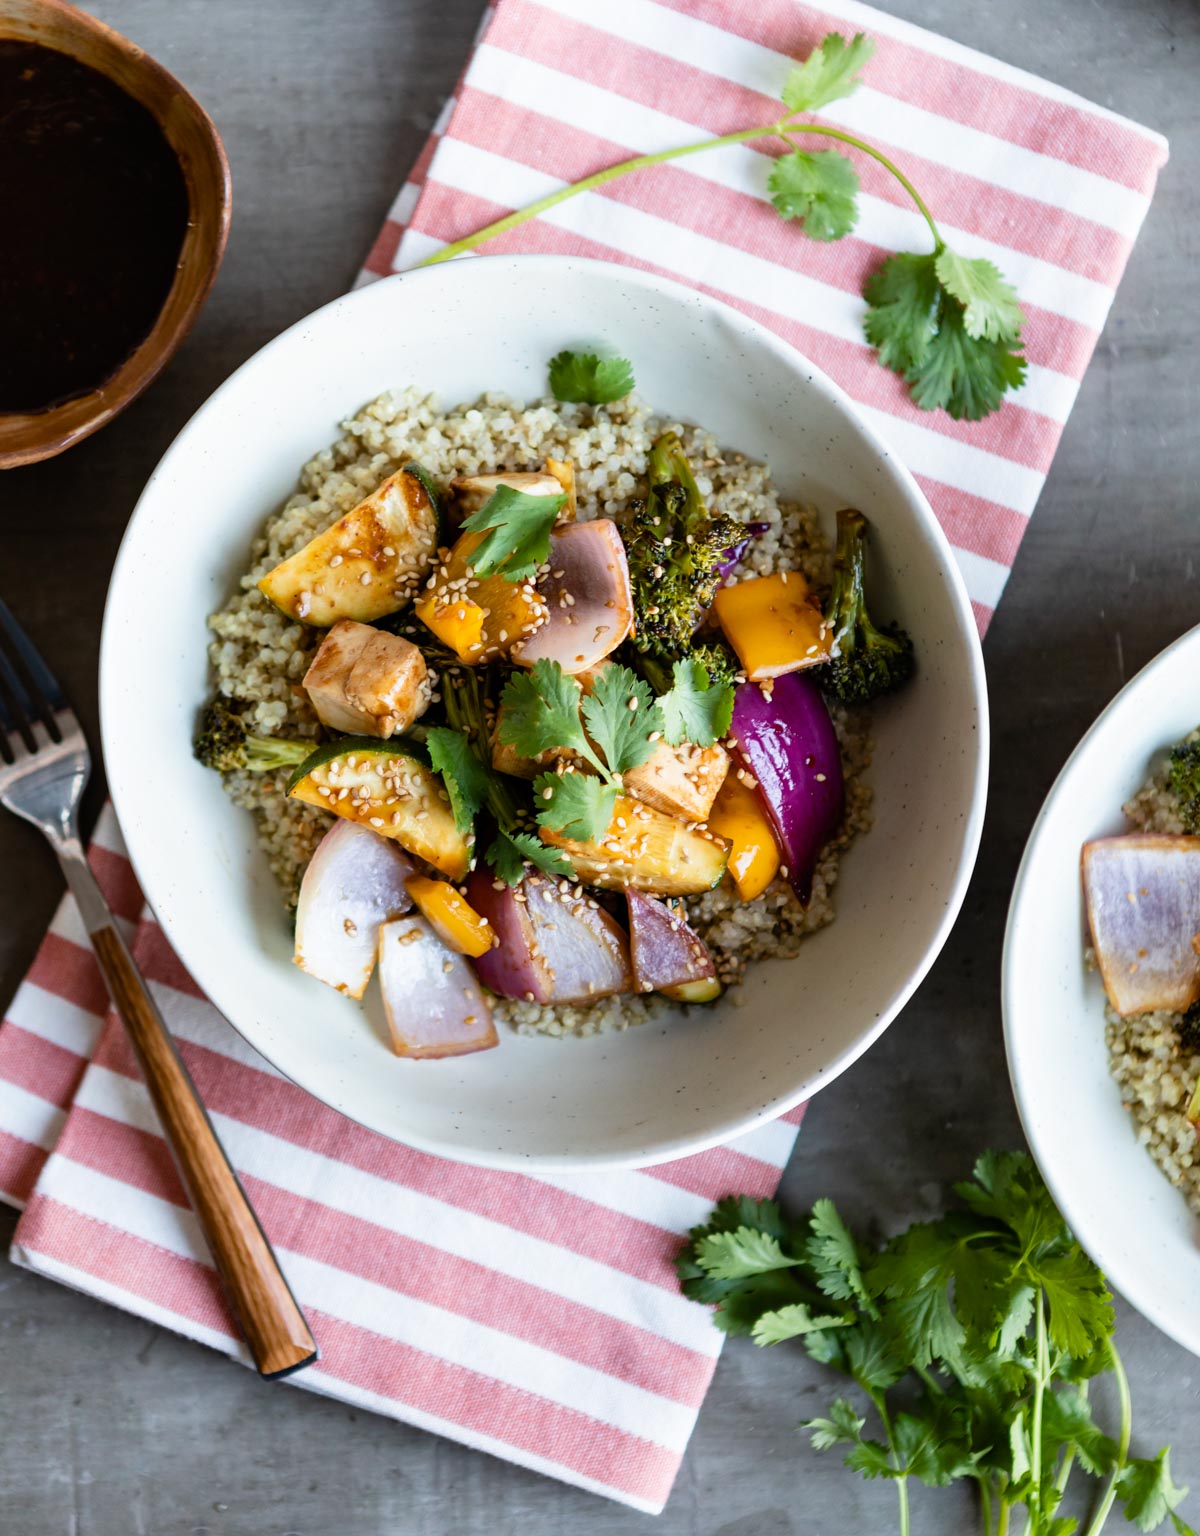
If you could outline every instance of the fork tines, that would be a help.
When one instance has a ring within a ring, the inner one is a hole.
[[[67,708],[65,698],[55,678],[18,624],[5,602],[0,598],[0,759],[12,761],[18,750],[15,738],[19,737],[29,751],[36,751],[38,746],[35,728],[39,723],[56,743],[63,737],[56,715]]]

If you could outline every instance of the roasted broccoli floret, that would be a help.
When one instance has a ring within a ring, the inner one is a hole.
[[[1169,772],[1169,787],[1178,800],[1180,815],[1186,831],[1192,834],[1200,833],[1200,740],[1180,742],[1171,752]]]
[[[735,684],[743,674],[733,652],[722,639],[712,636],[688,645],[684,650],[675,655],[633,650],[627,657],[629,665],[644,677],[656,695],[661,696],[673,687],[673,661],[680,659],[692,659],[700,662],[705,668],[711,685]]]
[[[627,549],[637,629],[635,644],[642,651],[678,656],[689,650],[695,631],[707,614],[733,548],[745,537],[746,528],[731,517],[706,511],[678,435],[667,432],[656,441],[649,457],[647,498],[632,503],[622,529]]]
[[[297,766],[313,752],[316,742],[258,735],[251,732],[238,706],[224,696],[217,696],[203,713],[194,744],[195,757],[204,765],[223,773],[239,770],[262,772]]]
[[[825,617],[835,643],[832,660],[812,673],[827,694],[845,703],[864,703],[900,687],[911,678],[915,665],[914,647],[908,635],[894,624],[880,630],[870,621],[864,597],[864,562],[867,528],[866,518],[857,510],[845,509],[837,514],[837,543],[832,587]]]

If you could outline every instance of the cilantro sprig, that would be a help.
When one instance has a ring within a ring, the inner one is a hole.
[[[463,522],[462,530],[486,534],[470,556],[469,562],[475,577],[486,578],[498,574],[511,583],[532,580],[541,565],[549,559],[551,530],[567,500],[566,494],[537,496],[501,484],[483,506]]]
[[[928,253],[899,253],[888,258],[867,280],[864,330],[881,363],[903,375],[919,408],[946,410],[954,419],[977,420],[999,408],[1006,393],[1024,383],[1027,367],[1019,344],[1024,319],[1016,293],[990,261],[962,257],[948,247],[929,208],[905,173],[879,149],[854,135],[810,119],[813,113],[856,92],[875,45],[862,33],[848,39],[831,32],[810,55],[791,69],[781,87],[782,114],[772,123],[755,125],[711,139],[638,156],[598,171],[441,249],[422,264],[442,262],[502,234],[569,199],[628,174],[721,146],[781,138],[790,148],[772,161],[766,191],[777,212],[815,241],[843,239],[857,225],[859,177],[845,149],[870,157],[897,180],[927,223],[934,248]],[[626,360],[563,352],[551,363],[551,385],[557,399],[605,403],[619,398],[633,386],[632,370]],[[843,147],[813,152],[799,147],[809,137],[824,138]]]
[[[664,737],[671,746],[678,746],[687,741],[703,747],[710,746],[727,734],[731,724],[734,701],[733,684],[713,682],[704,663],[693,657],[674,661],[672,687],[657,700],[662,721]]]
[[[675,746],[687,741],[709,747],[728,730],[733,708],[733,688],[727,684],[713,684],[702,664],[693,660],[675,663],[673,687],[656,702],[648,684],[623,665],[609,665],[598,675],[591,692],[585,695],[577,679],[564,673],[559,663],[542,658],[531,670],[514,672],[501,694],[500,740],[531,759],[550,751],[568,754],[554,771],[541,774],[533,784],[538,824],[575,840],[596,841],[608,831],[625,774],[650,758],[660,737]]]
[[[632,364],[626,358],[602,358],[596,354],[563,350],[550,360],[549,379],[552,392],[558,401],[587,403],[594,405],[611,403],[629,394],[635,386]]]
[[[1069,1536],[1079,1525],[1058,1513],[1073,1466],[1104,1483],[1084,1536],[1098,1536],[1115,1503],[1142,1532],[1170,1522],[1177,1536],[1196,1536],[1177,1511],[1187,1491],[1173,1482],[1166,1448],[1148,1460],[1129,1456],[1132,1410],[1125,1372],[1113,1341],[1114,1313],[1104,1277],[1074,1240],[1027,1154],[988,1152],[978,1160],[971,1180],[955,1188],[962,1205],[935,1221],[918,1223],[879,1248],[852,1233],[827,1199],[800,1221],[787,1220],[776,1203],[733,1196],[721,1201],[706,1224],[693,1230],[676,1266],[686,1295],[713,1305],[716,1326],[764,1345],[800,1338],[811,1357],[848,1378],[862,1394],[858,1404],[843,1396],[805,1425],[815,1450],[842,1449],[845,1464],[864,1477],[891,1479],[898,1490],[900,1536],[909,1536],[909,1480],[938,1488],[966,1478],[977,1485],[985,1536],[1007,1531],[1013,1509],[1024,1506],[1026,1536]],[[1121,1405],[1120,1429],[1115,1441],[1095,1422],[1088,1394],[1090,1380],[1109,1371],[1115,1376]]]
[[[544,844],[529,829],[533,823],[531,808],[521,806],[515,797],[513,781],[491,768],[486,710],[475,669],[461,668],[443,672],[441,686],[448,725],[429,727],[424,736],[432,767],[442,775],[459,833],[472,835],[477,819],[486,808],[494,825],[494,833],[484,852],[485,862],[509,885],[519,884],[529,863],[545,873],[574,879],[575,871],[569,859],[559,850]]]
[[[531,671],[513,673],[501,694],[500,740],[531,759],[547,751],[564,750],[586,766],[565,762],[559,771],[543,773],[533,783],[538,820],[542,826],[579,841],[596,841],[608,831],[624,773],[644,762],[654,752],[653,734],[663,732],[662,718],[647,685],[627,668],[615,665],[602,671],[591,694],[585,696],[577,679],[564,673],[559,663],[542,658]]]

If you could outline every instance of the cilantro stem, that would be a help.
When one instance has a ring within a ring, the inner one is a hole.
[[[1009,1525],[1012,1506],[1001,1498],[1000,1512],[996,1528],[996,1536],[1008,1536]]]
[[[633,157],[585,177],[495,221],[473,234],[452,243],[422,261],[419,265],[426,266],[446,261],[500,235],[580,194],[636,171],[712,149],[778,135],[785,125],[780,121],[665,150]]]
[[[988,1477],[980,1476],[978,1480],[981,1505],[984,1524],[984,1536],[993,1536],[994,1530],[991,1492]]]
[[[890,1417],[887,1410],[885,1398],[881,1392],[870,1391],[869,1395],[877,1410],[884,1428],[889,1449],[889,1458],[893,1467],[897,1473],[896,1482],[899,1505],[899,1536],[910,1536],[910,1515],[907,1483],[908,1473],[901,1470],[901,1462],[894,1438]]]
[[[936,250],[940,252],[944,244],[935,221],[928,207],[912,183],[893,161],[864,141],[850,134],[818,124],[783,124],[784,134],[810,133],[834,139],[858,150],[876,161],[894,177],[908,194],[929,227],[933,238]]]
[[[944,247],[940,232],[928,207],[912,183],[893,161],[864,141],[848,133],[819,124],[801,124],[783,120],[656,152],[636,156],[593,173],[489,224],[472,234],[451,243],[421,261],[418,266],[439,264],[500,236],[574,197],[637,171],[710,150],[763,138],[782,137],[791,144],[791,135],[812,134],[836,140],[862,152],[885,168],[902,186],[928,225],[938,252]]]
[[[1048,1348],[1044,1291],[1039,1288],[1036,1309],[1036,1371],[1032,1409],[1030,1457],[1031,1475],[1031,1488],[1027,1504],[1027,1536],[1031,1536],[1039,1528],[1042,1510],[1042,1436],[1044,1395],[1049,1376]]]
[[[1114,1343],[1110,1338],[1107,1345],[1111,1367],[1117,1382],[1121,1413],[1117,1459],[1103,1498],[1084,1536],[1098,1536],[1116,1499],[1118,1479],[1126,1465],[1130,1446],[1132,1422],[1132,1400],[1127,1376],[1120,1356]]]

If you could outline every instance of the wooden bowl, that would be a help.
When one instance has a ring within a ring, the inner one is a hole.
[[[216,277],[227,241],[231,202],[229,167],[222,142],[209,116],[173,76],[124,36],[63,0],[0,0],[0,38],[37,43],[67,54],[100,71],[151,112],[180,163],[189,201],[188,222],[173,283],[150,333],[108,379],[91,392],[41,412],[0,413],[0,469],[30,463],[54,456],[103,427],[152,382],[181,344],[194,323]]]

